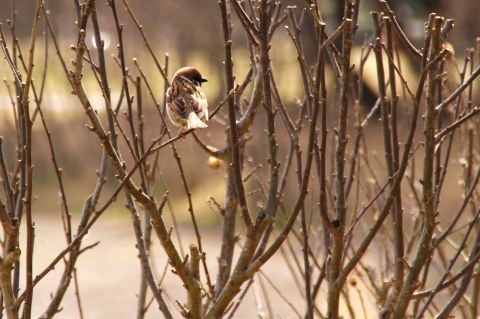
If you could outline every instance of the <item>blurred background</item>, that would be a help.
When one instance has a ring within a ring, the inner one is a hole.
[[[217,1],[173,0],[163,1],[135,0],[128,3],[142,26],[159,61],[163,63],[165,54],[169,56],[169,77],[179,67],[187,65],[196,66],[209,81],[204,88],[211,106],[215,106],[225,95],[223,61],[224,52]],[[75,97],[68,93],[71,89],[58,59],[52,39],[44,39],[45,23],[42,17],[36,53],[35,83],[41,83],[44,70],[48,70],[46,78],[42,104],[52,135],[60,165],[64,168],[70,205],[79,208],[83,203],[85,191],[93,187],[100,153],[99,145],[92,144],[85,126],[86,118]],[[423,40],[423,26],[430,11],[455,20],[455,27],[448,39],[457,50],[456,57],[461,62],[464,58],[464,48],[475,47],[475,37],[480,35],[478,20],[480,2],[468,0],[449,1],[444,0],[387,1],[393,9],[407,34],[419,48]],[[294,47],[286,32],[280,30],[273,39],[272,54],[272,66],[284,103],[292,106],[303,94]],[[163,103],[163,81],[153,62],[136,27],[121,1],[117,1],[117,7],[123,27],[127,63],[133,76],[138,75],[132,62],[133,57],[137,59],[153,88],[156,101]],[[76,41],[75,12],[73,1],[45,1],[50,13],[49,17],[62,53],[69,68],[73,53],[71,47]],[[3,58],[0,62],[0,74],[5,81],[0,90],[0,135],[4,137],[4,145],[10,166],[15,160],[15,124],[13,116],[11,99],[14,94],[11,71]],[[47,212],[59,207],[44,192],[54,189],[55,181],[51,179],[50,154],[45,134],[35,134],[35,172],[38,195],[37,209]],[[121,87],[120,70],[113,57],[118,55],[116,47],[118,42],[110,8],[103,2],[98,2],[97,7],[106,51],[110,85],[113,99],[117,102]],[[0,4],[0,18],[7,39],[11,38],[7,21],[12,21],[12,3],[15,3],[15,27],[17,36],[24,51],[28,49],[34,6],[32,2],[3,0]],[[233,50],[236,81],[241,82],[248,71],[249,65],[249,55],[245,45],[246,41],[235,15],[231,14],[234,22],[233,35]],[[352,60],[358,60],[361,47],[372,34],[371,10],[381,10],[375,0],[363,0],[361,4],[357,41]],[[203,180],[203,174],[209,174],[208,180],[222,179],[221,171],[206,170],[207,155],[200,153],[199,157],[191,160],[187,154],[184,158],[190,181]],[[327,29],[330,33],[338,26],[343,13],[343,1],[319,1],[319,3]],[[149,139],[157,137],[159,119],[149,93],[144,91],[144,99],[146,116]],[[376,100],[376,69],[367,67],[365,73],[364,107],[368,110]],[[220,116],[207,132],[202,133],[205,139],[217,146],[223,145],[225,127]],[[313,25],[307,20],[311,17],[306,13],[303,34],[307,60],[313,61],[315,43]],[[92,74],[85,74],[86,87],[99,111],[103,112],[103,101],[97,82]],[[305,1],[282,0],[283,8],[294,5],[305,9]],[[179,145],[180,150],[195,147],[192,138]],[[408,72],[412,83],[416,78],[414,64]],[[404,68],[414,63],[406,54]],[[166,169],[164,178],[170,180],[172,172]],[[35,121],[35,129],[42,130],[40,121]],[[89,45],[94,48],[91,36]],[[9,96],[7,84],[11,87]],[[80,176],[83,183],[78,183]]]

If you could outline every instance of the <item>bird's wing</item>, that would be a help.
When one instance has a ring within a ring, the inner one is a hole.
[[[187,119],[187,104],[182,94],[177,94],[173,91],[176,89],[172,85],[173,92],[170,91],[170,88],[167,92],[167,103],[171,109],[171,111],[177,114],[181,117],[185,119]]]
[[[208,121],[208,105],[206,97],[202,89],[184,77],[180,77],[174,80],[167,95],[167,102],[170,103],[170,109],[178,114],[189,122],[204,121]],[[195,124],[194,127],[207,127],[200,124]],[[194,120],[190,121],[191,118],[190,114],[196,115]]]
[[[199,118],[208,121],[208,105],[207,100],[204,93],[200,88],[200,90],[196,89],[194,93],[191,96],[191,103],[192,109]]]

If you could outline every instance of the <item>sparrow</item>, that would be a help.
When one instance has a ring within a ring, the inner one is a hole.
[[[182,129],[189,129],[204,128],[208,127],[206,123],[208,120],[208,104],[204,93],[201,87],[202,82],[207,82],[207,79],[203,78],[198,70],[192,67],[183,67],[176,71],[171,82],[171,84],[166,93],[167,103],[167,112],[170,119],[173,124],[180,127],[178,136],[181,136]]]

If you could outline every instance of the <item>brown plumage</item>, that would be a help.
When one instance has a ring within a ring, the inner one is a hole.
[[[208,115],[208,104],[204,93],[201,87],[201,83],[208,81],[201,76],[198,70],[192,67],[185,67],[180,69],[175,73],[170,86],[166,93],[167,97],[167,113],[172,123],[177,126],[181,127],[179,134],[182,129],[188,129],[203,128],[207,127]]]

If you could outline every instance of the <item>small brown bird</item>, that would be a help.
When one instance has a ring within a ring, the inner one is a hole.
[[[167,112],[170,119],[173,124],[180,127],[178,134],[184,129],[206,128],[208,119],[208,104],[205,95],[200,85],[208,80],[203,78],[198,70],[192,67],[185,67],[180,69],[175,73],[170,86],[166,93],[167,99]]]

